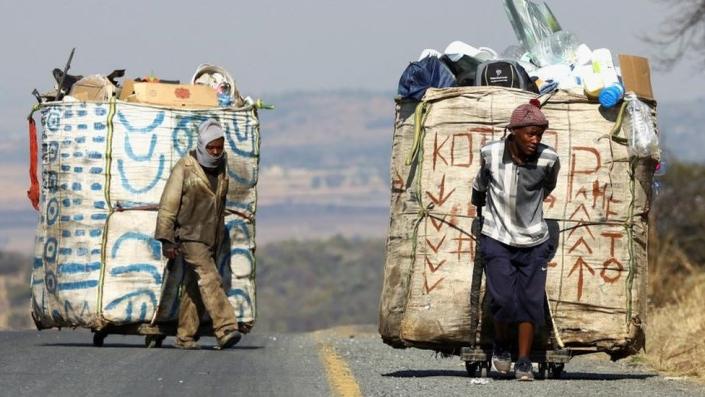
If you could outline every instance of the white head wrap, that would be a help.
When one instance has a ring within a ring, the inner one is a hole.
[[[198,161],[203,167],[214,168],[218,166],[223,157],[224,153],[223,151],[218,157],[211,156],[205,147],[211,142],[217,139],[224,137],[224,133],[220,124],[215,119],[208,119],[200,124],[198,134],[198,140],[196,152],[196,156]]]

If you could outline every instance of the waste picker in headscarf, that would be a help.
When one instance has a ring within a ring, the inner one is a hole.
[[[508,350],[511,345],[509,326],[518,326],[518,359],[514,366],[516,379],[532,381],[533,375],[530,354],[533,342],[535,329],[545,324],[544,309],[544,298],[548,260],[554,249],[543,214],[543,201],[555,187],[560,166],[558,155],[553,148],[541,143],[542,136],[549,123],[539,107],[539,102],[534,99],[529,103],[518,106],[513,112],[507,129],[511,132],[504,140],[491,142],[481,148],[481,167],[473,183],[472,203],[477,207],[485,207],[484,216],[479,243],[479,250],[484,259],[487,285],[491,300],[490,310],[494,319],[495,339],[492,362],[500,373],[506,373],[510,370],[512,357]]]
[[[171,260],[182,254],[185,266],[184,288],[179,306],[177,335],[175,346],[184,349],[198,349],[198,329],[205,310],[210,316],[219,348],[224,349],[235,345],[241,338],[233,307],[228,301],[215,261],[217,248],[224,238],[225,201],[228,188],[227,163],[224,151],[224,131],[216,120],[209,119],[199,125],[197,149],[190,152],[180,159],[173,168],[160,200],[155,236],[162,244],[163,255]]]

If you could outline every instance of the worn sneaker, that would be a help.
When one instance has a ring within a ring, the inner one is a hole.
[[[174,347],[185,350],[199,350],[200,346],[193,340],[187,340],[185,341],[177,338],[176,342],[174,343]]]
[[[495,345],[494,349],[493,347],[492,363],[497,371],[501,374],[506,374],[510,372],[511,366],[511,353],[504,349]]]
[[[532,363],[529,359],[525,358],[521,358],[514,364],[515,379],[522,381],[533,381],[534,377]]]
[[[218,344],[216,349],[222,350],[227,349],[233,346],[238,343],[241,338],[241,333],[236,330],[231,330],[221,337],[217,339]]]

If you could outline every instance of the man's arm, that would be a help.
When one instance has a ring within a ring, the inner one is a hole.
[[[172,170],[161,196],[156,225],[155,238],[163,243],[171,243],[172,245],[176,243],[175,235],[176,219],[181,203],[183,180],[183,167],[178,163]]]
[[[555,188],[557,183],[558,176],[560,169],[560,161],[557,157],[552,167],[548,168],[544,184],[544,198],[548,196]]]
[[[481,158],[480,168],[474,180],[472,188],[471,203],[476,207],[481,207],[485,205],[486,201],[486,193],[488,188],[489,180],[489,175],[484,157]]]

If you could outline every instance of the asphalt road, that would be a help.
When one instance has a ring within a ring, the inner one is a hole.
[[[439,359],[432,352],[415,349],[397,350],[384,346],[371,327],[355,327],[303,334],[249,334],[232,350],[218,351],[210,348],[215,342],[212,337],[200,340],[205,348],[199,351],[182,351],[171,347],[174,338],[168,338],[161,349],[145,349],[143,337],[110,335],[102,348],[93,347],[91,333],[81,330],[0,332],[0,395],[15,396],[233,396],[328,396],[332,395],[355,396],[449,396],[472,395],[529,396],[603,395],[608,396],[705,396],[705,386],[682,379],[668,379],[642,367],[627,364],[628,360],[613,363],[601,355],[580,356],[571,360],[562,379],[521,382],[493,377],[478,379],[468,378],[463,363],[456,357]]]

